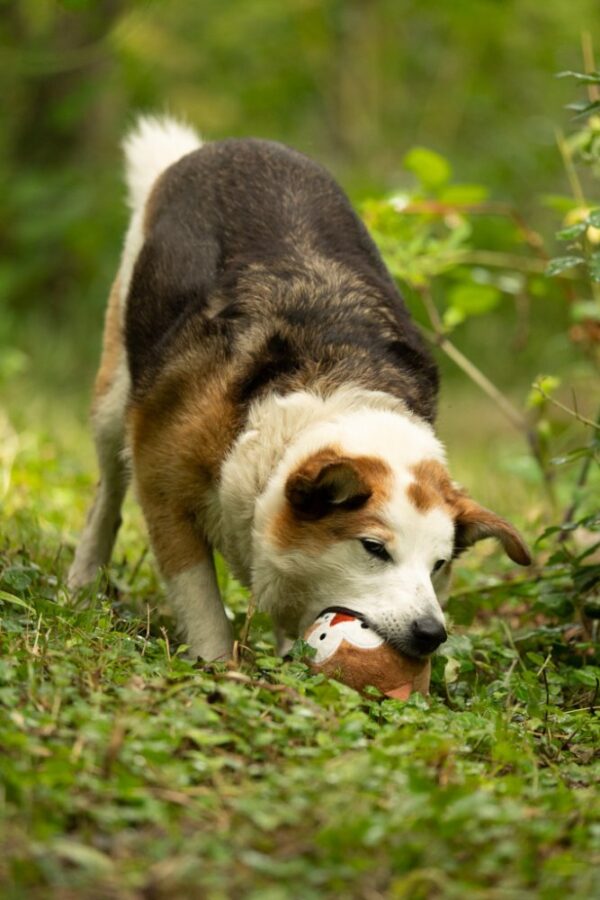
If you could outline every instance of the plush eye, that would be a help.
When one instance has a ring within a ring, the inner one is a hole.
[[[360,541],[362,545],[369,554],[383,561],[391,561],[391,557],[383,543],[377,540],[368,538],[361,538]]]
[[[447,561],[445,559],[441,559],[436,561],[433,567],[432,572],[432,573],[436,573],[438,571],[445,565]]]

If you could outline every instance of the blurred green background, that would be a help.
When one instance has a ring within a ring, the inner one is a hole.
[[[0,1],[0,87],[4,117],[0,131],[2,214],[0,221],[0,387],[5,398],[5,434],[47,433],[56,457],[66,448],[92,476],[91,449],[82,427],[98,354],[105,298],[118,261],[126,221],[119,143],[138,111],[168,111],[190,120],[208,140],[231,135],[257,135],[289,142],[327,165],[356,202],[411,188],[414,180],[401,161],[413,145],[432,148],[451,161],[457,181],[484,184],[492,197],[512,204],[551,245],[562,219],[540,198],[569,192],[565,171],[556,144],[556,128],[569,129],[573,84],[555,77],[559,70],[582,68],[581,34],[597,35],[600,16],[597,0],[304,0],[153,0],[144,3],[118,0]],[[487,316],[467,321],[454,336],[459,347],[522,406],[534,376],[546,370],[562,376],[568,398],[574,386],[581,407],[593,409],[590,361],[568,338],[568,315],[563,293],[551,288],[519,300],[508,296]],[[444,386],[440,428],[458,476],[491,505],[536,510],[539,482],[522,441],[490,401],[443,357]],[[489,224],[485,240],[494,245],[496,226]],[[498,467],[501,478],[489,479],[490,463]]]

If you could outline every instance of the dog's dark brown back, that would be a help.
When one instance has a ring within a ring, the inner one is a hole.
[[[371,238],[341,189],[324,169],[300,153],[276,143],[251,139],[214,142],[184,157],[164,173],[153,190],[146,213],[144,246],[136,262],[127,304],[126,345],[134,389],[143,394],[168,359],[200,349],[203,361],[209,348],[216,364],[240,356],[230,388],[239,403],[246,404],[268,386],[283,391],[306,388],[325,393],[347,382],[394,394],[427,421],[434,417],[437,388],[437,371]]]

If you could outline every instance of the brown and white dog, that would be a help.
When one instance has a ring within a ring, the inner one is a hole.
[[[408,655],[425,656],[446,639],[443,611],[452,559],[480,538],[496,537],[514,562],[527,566],[530,555],[515,527],[470,499],[447,475],[443,448],[433,430],[438,373],[373,243],[342,190],[322,167],[284,145],[258,140],[227,140],[203,145],[194,131],[170,119],[144,118],[124,142],[132,217],[109,303],[92,416],[101,474],[97,493],[68,577],[74,591],[89,582],[110,558],[130,473],[134,478],[154,551],[191,652],[207,660],[230,656],[233,636],[217,588],[212,550],[219,550],[237,577],[253,591],[259,608],[271,613],[283,645],[300,634],[324,607],[340,606],[362,613],[379,633]]]

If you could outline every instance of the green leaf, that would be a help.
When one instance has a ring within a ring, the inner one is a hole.
[[[21,607],[30,611],[34,611],[33,607],[21,598],[0,589],[0,601],[12,604],[13,605]]]
[[[587,225],[585,222],[579,222],[561,230],[556,233],[556,238],[559,240],[574,240],[585,232]]]
[[[548,278],[535,276],[529,279],[529,284],[528,289],[530,296],[539,298],[547,296],[550,289]]]
[[[496,307],[501,298],[501,292],[494,285],[469,283],[456,285],[448,293],[448,309],[462,314],[463,319],[470,316],[484,314]]]
[[[566,105],[566,108],[576,113],[575,118],[589,115],[594,112],[600,110],[600,100],[597,100],[589,102],[577,102]]]
[[[446,159],[436,152],[424,147],[413,147],[405,156],[403,160],[404,167],[415,175],[424,187],[434,190],[440,188],[448,182],[451,176],[451,168]]]
[[[445,187],[439,194],[439,200],[444,203],[451,205],[476,205],[485,201],[489,195],[488,189],[484,185],[470,184],[453,184]]]
[[[553,375],[540,375],[537,379],[534,386],[536,385],[547,394],[551,394],[559,388],[561,383],[561,379]]]
[[[573,680],[589,687],[595,688],[600,680],[596,669],[590,666],[578,670],[574,670],[570,675]]]
[[[466,317],[462,311],[454,307],[448,307],[443,314],[443,323],[446,329],[451,330],[462,323]]]
[[[570,313],[572,321],[579,322],[589,320],[600,321],[600,306],[595,300],[583,300],[573,303],[570,307]]]
[[[558,467],[570,464],[581,459],[589,458],[592,459],[594,454],[591,448],[587,447],[580,447],[582,448],[577,448],[561,456],[555,457],[550,460],[551,464]]]
[[[84,844],[78,841],[67,838],[59,838],[54,841],[52,848],[59,856],[76,866],[84,869],[99,875],[112,872],[114,864],[108,856],[95,848]]]
[[[593,253],[589,261],[589,266],[590,276],[593,282],[600,282],[600,251]]]
[[[598,208],[593,210],[588,214],[587,219],[587,224],[592,226],[596,228],[600,228],[600,208]]]
[[[542,204],[560,214],[565,214],[578,207],[578,203],[571,196],[558,194],[543,194],[540,199]]]
[[[556,78],[563,78],[570,77],[575,79],[584,84],[600,84],[600,72],[583,73],[570,70],[566,70],[557,74]]]
[[[526,402],[528,408],[536,408],[543,407],[546,402],[547,397],[544,395],[550,396],[558,389],[561,383],[560,379],[552,375],[541,375],[534,381]]]
[[[546,270],[546,276],[554,276],[559,274],[566,270],[573,268],[584,262],[584,258],[580,256],[565,256],[553,258],[548,264]]]
[[[8,588],[10,593],[20,595],[30,587],[38,576],[35,566],[13,565],[6,568],[2,574],[0,581],[4,588]]]

